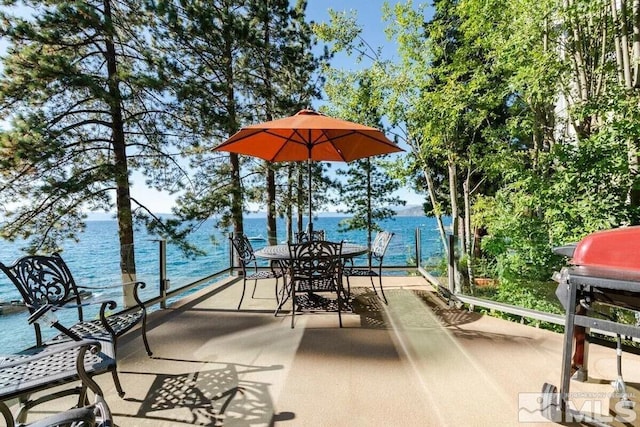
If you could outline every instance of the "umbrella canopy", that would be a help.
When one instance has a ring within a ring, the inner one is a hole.
[[[373,156],[403,151],[379,130],[375,128],[326,116],[313,110],[302,110],[293,116],[248,126],[243,128],[213,150],[230,152],[257,157],[271,162],[288,161],[308,161],[309,185],[309,227],[312,228],[311,161],[342,161],[347,162]]]

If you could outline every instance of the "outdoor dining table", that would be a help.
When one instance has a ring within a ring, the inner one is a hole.
[[[289,244],[279,244],[277,245],[271,245],[255,251],[255,257],[273,261],[279,261],[283,267],[290,258]],[[342,259],[350,259],[368,253],[369,249],[367,246],[350,243],[343,243],[341,255]],[[309,306],[316,306],[321,307],[326,305],[326,299],[320,297],[310,292],[304,299],[307,301],[302,304]],[[291,293],[290,285],[289,287],[285,281],[285,285],[282,289],[282,297],[275,312],[277,314],[285,302],[289,297]]]
[[[255,251],[255,257],[271,260],[282,261],[288,260],[290,256],[288,244],[280,244],[276,245],[271,245]],[[342,248],[342,259],[348,259],[368,253],[368,247],[363,245],[359,245],[351,243],[343,243]]]

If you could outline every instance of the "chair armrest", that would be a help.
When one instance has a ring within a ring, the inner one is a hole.
[[[107,320],[106,312],[109,310],[113,310],[117,307],[117,303],[113,300],[105,300],[100,302],[96,301],[93,303],[100,303],[99,318],[102,325],[112,338],[114,340],[116,336],[115,332]],[[76,334],[63,327],[59,322],[55,322],[52,326],[64,333],[68,336],[77,341],[80,337]],[[77,307],[77,305],[65,305],[60,308],[73,308]],[[83,306],[88,305],[92,305],[92,302],[88,302],[79,305]]]
[[[3,401],[0,401],[0,415],[4,418],[6,427],[15,427],[15,422],[13,418],[13,415],[10,410]]]

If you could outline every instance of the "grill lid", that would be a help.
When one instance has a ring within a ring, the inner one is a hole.
[[[581,241],[576,244],[571,263],[575,265],[601,267],[634,270],[640,271],[640,226],[632,226],[596,232],[586,236]]]

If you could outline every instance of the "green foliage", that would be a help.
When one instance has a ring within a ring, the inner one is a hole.
[[[579,146],[567,145],[558,145],[551,156],[553,173],[547,181],[549,186],[546,190],[541,189],[540,197],[544,202],[544,218],[549,228],[549,238],[552,243],[563,243],[580,239],[586,234],[596,231],[635,223],[637,218],[637,208],[629,204],[628,191],[634,180],[633,174],[629,172],[626,144],[616,133],[603,129],[600,132],[581,142]]]
[[[361,229],[372,231],[382,231],[377,222],[395,216],[395,211],[389,207],[403,205],[407,202],[391,194],[399,188],[398,182],[392,179],[383,171],[380,159],[366,159],[353,162],[346,171],[342,170],[337,171],[338,176],[347,176],[347,181],[341,185],[339,200],[347,207],[342,211],[352,215],[340,223],[340,231],[347,231]]]
[[[564,314],[564,310],[555,296],[555,289],[557,284],[554,282],[538,282],[526,280],[501,280],[497,287],[485,288],[479,288],[476,296],[482,297],[499,302],[543,312],[555,314]],[[520,321],[526,324],[530,324],[557,331],[563,331],[563,325],[550,324],[533,319],[525,318],[511,314],[499,312],[490,312],[491,315],[509,320]],[[487,312],[486,308],[480,311]]]
[[[390,172],[389,162],[380,157],[352,161],[346,168],[337,170],[337,175],[347,179],[339,185],[339,194],[335,201],[347,207],[339,211],[352,215],[340,223],[340,231],[363,229],[368,231],[369,243],[373,231],[381,231],[378,222],[394,216],[395,212],[391,207],[405,204],[407,202],[392,194],[400,188],[400,182]],[[329,70],[325,89],[331,104],[325,108],[338,117],[374,127],[381,128],[381,118],[386,89],[382,83],[384,64],[376,63],[370,68],[356,72],[337,70]],[[350,31],[337,29],[335,21],[333,26],[324,26],[322,32],[338,31]],[[369,53],[375,56],[375,51]],[[337,22],[342,22],[339,18]]]
[[[568,144],[556,145],[551,152],[541,157],[539,170],[518,170],[511,173],[511,182],[503,186],[494,197],[484,197],[479,199],[474,208],[474,220],[487,226],[490,234],[483,239],[482,249],[490,256],[496,259],[497,271],[501,277],[508,278],[522,277],[540,281],[549,276],[563,261],[552,253],[552,247],[577,241],[587,234],[596,231],[634,223],[637,217],[637,208],[628,203],[628,189],[634,179],[628,168],[625,145],[615,133],[603,129],[599,133],[582,141],[578,146]]]
[[[490,233],[482,239],[482,249],[487,256],[495,259],[495,268],[500,278],[509,279],[521,277],[534,280],[543,280],[549,277],[556,264],[552,263],[553,256],[547,234],[542,221],[538,216],[536,210],[538,202],[525,188],[521,191],[515,189],[511,191],[500,191],[495,198],[485,198],[482,205],[487,211],[480,212],[480,206],[476,206],[478,214],[483,216],[482,220]]]

